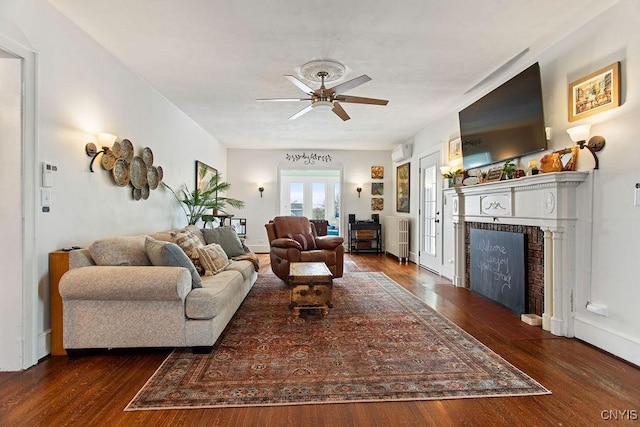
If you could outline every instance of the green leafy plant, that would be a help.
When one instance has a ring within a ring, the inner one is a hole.
[[[223,212],[228,205],[238,209],[244,208],[244,202],[239,200],[222,196],[220,194],[226,192],[230,187],[229,183],[221,181],[220,174],[216,173],[209,181],[203,189],[196,189],[191,192],[185,184],[178,191],[174,191],[173,189],[163,182],[163,184],[175,197],[179,201],[188,221],[188,225],[194,225],[207,214],[210,209],[214,212]]]
[[[457,170],[448,172],[443,174],[443,177],[449,179],[455,178],[454,177],[455,175],[462,174],[463,172],[462,168]]]
[[[509,179],[513,178],[513,176],[516,170],[516,166],[513,162],[509,161],[506,161],[503,167],[503,172],[505,176]]]

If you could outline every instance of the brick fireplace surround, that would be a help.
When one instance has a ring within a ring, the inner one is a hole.
[[[592,199],[586,196],[579,200],[579,189],[584,189],[590,172],[559,172],[445,190],[455,192],[453,199],[454,248],[454,285],[469,288],[468,251],[468,236],[470,228],[477,228],[525,233],[527,237],[527,276],[529,311],[542,316],[542,328],[556,335],[570,337],[574,336],[573,321],[573,299],[576,287],[576,260],[581,249],[577,242],[578,210],[590,210]],[[590,236],[582,236],[585,242],[591,242]],[[588,195],[590,191],[580,191],[581,195]]]
[[[544,254],[543,250],[544,238],[544,234],[541,228],[536,226],[513,225],[473,222],[465,222],[465,286],[470,289],[470,255],[469,251],[470,245],[469,236],[471,228],[478,229],[500,231],[525,234],[526,238],[525,253],[526,288],[527,292],[526,301],[528,309],[528,313],[532,313],[537,315],[542,316],[543,312],[544,280]]]

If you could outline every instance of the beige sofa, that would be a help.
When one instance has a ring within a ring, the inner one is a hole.
[[[196,287],[196,276],[191,267],[159,266],[147,252],[150,244],[159,244],[172,239],[169,231],[150,236],[138,236],[118,237],[94,242],[90,248],[71,251],[69,255],[69,270],[61,277],[59,289],[63,306],[63,345],[66,350],[98,348],[149,347],[210,347],[215,343],[257,279],[256,266],[249,260],[228,260],[229,264],[216,274],[198,277],[202,287]]]

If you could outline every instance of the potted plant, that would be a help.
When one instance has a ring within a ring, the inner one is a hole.
[[[503,170],[504,176],[508,179],[512,179],[516,170],[516,165],[510,160],[504,163]]]
[[[463,170],[459,169],[454,171],[449,171],[443,174],[443,179],[444,177],[447,181],[447,188],[451,188],[453,185],[453,179],[456,175],[461,174],[462,174]]]
[[[223,212],[228,205],[238,209],[244,208],[244,202],[236,199],[221,196],[220,194],[225,192],[230,188],[230,184],[226,182],[221,181],[220,174],[216,173],[209,181],[204,188],[190,191],[185,184],[177,192],[163,182],[163,184],[176,198],[181,204],[181,206],[187,218],[189,225],[195,225],[201,219],[207,216],[207,211],[212,210],[214,213]]]

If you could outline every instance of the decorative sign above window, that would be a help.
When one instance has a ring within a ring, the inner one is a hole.
[[[286,154],[286,160],[294,162],[302,161],[306,165],[312,165],[318,162],[322,162],[327,163],[332,162],[332,157],[328,154],[323,155],[315,153],[308,153],[304,152],[301,154]]]

